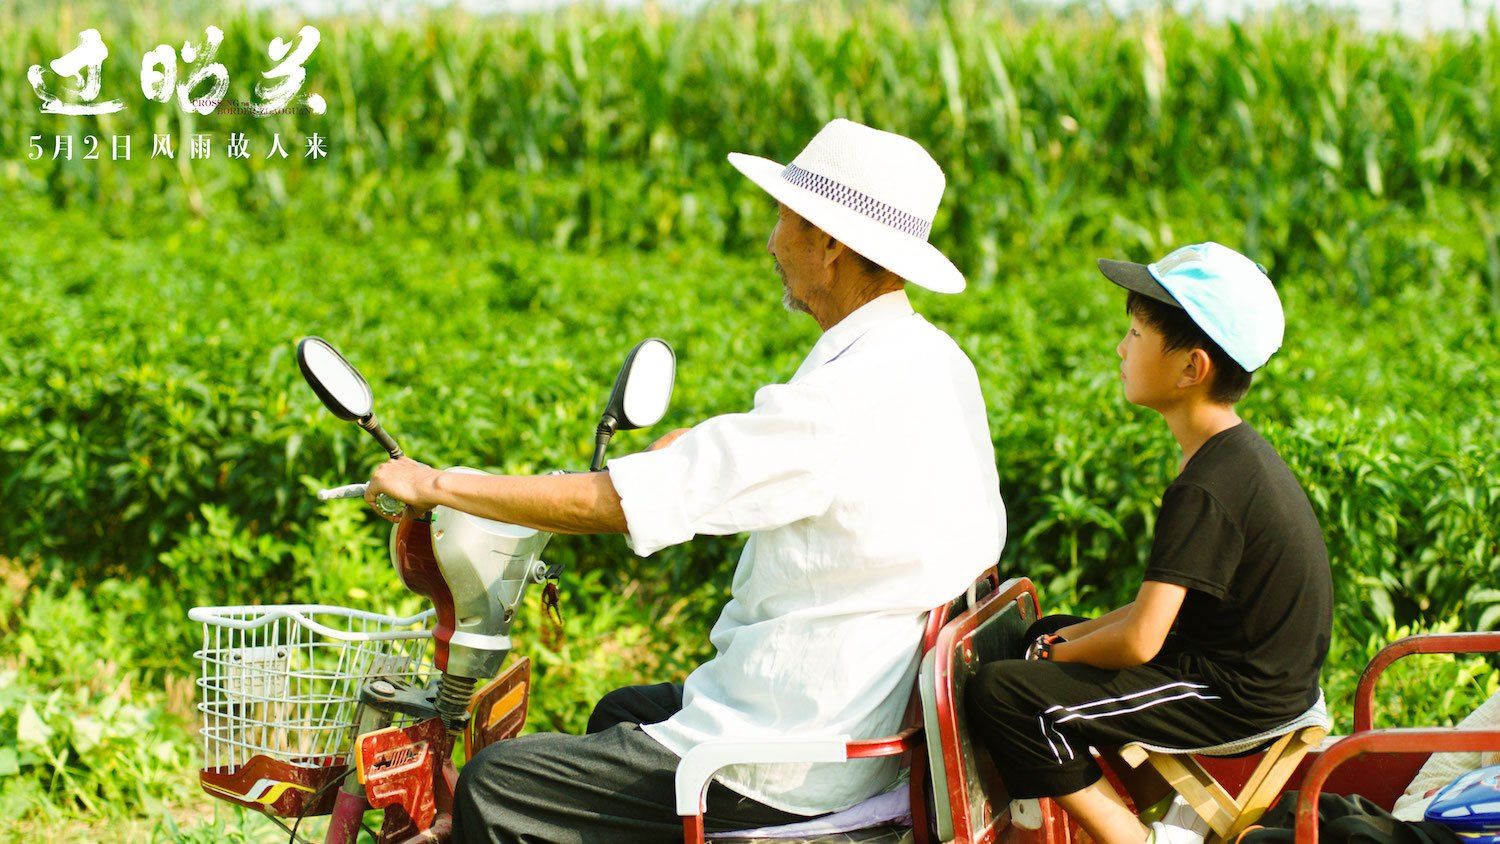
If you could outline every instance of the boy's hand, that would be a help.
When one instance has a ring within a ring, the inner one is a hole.
[[[1052,658],[1052,650],[1055,645],[1066,641],[1059,633],[1041,635],[1029,646],[1024,655],[1024,659],[1030,661],[1045,660],[1049,662]]]

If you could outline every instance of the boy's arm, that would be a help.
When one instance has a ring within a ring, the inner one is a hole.
[[[1133,607],[1134,602],[1130,602],[1102,616],[1084,621],[1059,630],[1058,635],[1069,641],[1075,640],[1104,627],[1123,620]]]
[[[1065,641],[1052,646],[1052,660],[1059,662],[1077,662],[1105,669],[1120,669],[1141,665],[1156,657],[1172,627],[1187,591],[1183,586],[1146,580],[1142,585],[1135,601],[1126,608],[1123,618],[1094,630],[1075,640]]]

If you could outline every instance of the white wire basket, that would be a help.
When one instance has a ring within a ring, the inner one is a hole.
[[[404,618],[327,605],[197,607],[189,611],[189,619],[203,623],[203,648],[194,654],[202,667],[198,680],[202,768],[228,772],[261,755],[302,767],[319,768],[345,764],[351,748],[361,686],[377,676],[424,684],[432,673],[430,611]]]

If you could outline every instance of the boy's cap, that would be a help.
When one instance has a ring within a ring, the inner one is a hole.
[[[1259,369],[1282,344],[1285,324],[1280,300],[1263,267],[1234,250],[1212,241],[1180,248],[1151,264],[1100,259],[1097,263],[1102,273],[1117,285],[1173,306],[1183,308],[1192,320],[1234,360],[1248,371]]]

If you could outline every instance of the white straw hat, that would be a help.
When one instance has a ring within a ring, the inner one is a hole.
[[[930,155],[914,140],[840,118],[829,122],[788,166],[753,155],[729,153],[729,162],[770,195],[849,248],[912,283],[937,292],[958,293],[966,287],[962,273],[941,252],[926,241],[946,183],[943,171]]]

